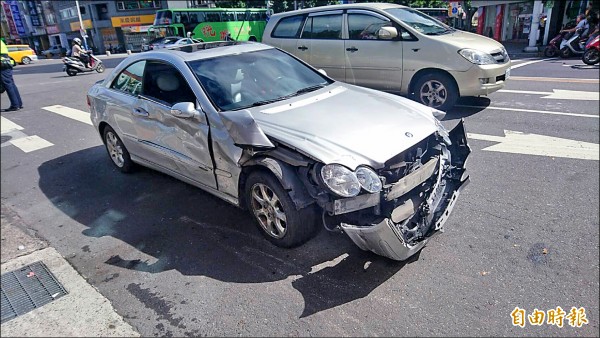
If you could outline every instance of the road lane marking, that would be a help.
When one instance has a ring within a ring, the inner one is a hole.
[[[510,153],[534,155],[553,157],[558,157],[599,161],[599,153],[600,149],[599,144],[585,142],[536,134],[531,134],[508,130],[504,130],[505,137],[470,133],[466,134],[468,138],[486,141],[498,142],[498,144],[484,148],[481,150]]]
[[[464,105],[455,105],[455,107],[471,108],[480,109],[503,110],[507,111],[526,112],[545,114],[570,116],[579,117],[595,118],[597,119],[600,117],[597,115],[585,114],[569,113],[557,112],[537,110],[524,109],[512,108],[498,107],[486,106]]]
[[[553,89],[553,92],[524,91],[518,90],[512,90],[502,89],[497,92],[512,93],[523,94],[546,95],[541,98],[550,99],[554,99],[577,100],[589,100],[591,101],[596,100],[596,101],[600,100],[600,94],[597,92],[579,91],[565,90]]]
[[[547,60],[548,59],[543,59],[539,60],[536,60],[525,62],[524,63],[515,65],[511,65],[511,69],[515,69],[521,67],[532,64]]]
[[[17,147],[26,153],[27,153],[54,145],[54,144],[36,135],[32,135],[34,136],[30,136],[8,141]]]
[[[575,83],[588,83],[595,84],[600,83],[600,79],[593,79],[571,78],[562,78],[540,77],[534,77],[514,76],[510,76],[508,80],[521,81],[535,81],[542,82]]]
[[[23,127],[20,126],[4,117],[1,117],[0,121],[0,125],[1,133],[2,134],[16,130],[23,130]]]
[[[92,125],[90,114],[84,111],[60,105],[54,105],[52,106],[42,107],[42,109],[46,110],[71,119],[88,124],[88,125]]]

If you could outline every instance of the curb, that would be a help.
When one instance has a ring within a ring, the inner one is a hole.
[[[42,261],[67,291],[66,295],[31,311],[1,324],[2,336],[27,337],[39,337],[46,336],[67,337],[72,336],[103,337],[107,336],[116,337],[140,337],[139,333],[120,316],[116,313],[109,300],[104,297],[81,276],[74,269],[54,248],[50,247],[19,257],[2,264],[1,269],[3,274],[20,268],[38,261]]]

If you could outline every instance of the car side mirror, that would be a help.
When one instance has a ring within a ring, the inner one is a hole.
[[[194,116],[198,114],[198,112],[195,108],[195,105],[191,102],[180,102],[172,106],[170,111],[173,116],[181,118],[189,118]]]
[[[325,70],[323,69],[318,69],[318,73],[319,72],[324,75],[327,76],[327,74]]]
[[[379,39],[386,40],[390,40],[395,38],[398,36],[398,32],[396,28],[394,27],[382,27],[377,31],[377,35]]]

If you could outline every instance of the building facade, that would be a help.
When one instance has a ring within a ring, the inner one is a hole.
[[[519,0],[492,0],[482,1],[472,0],[471,5],[478,8],[477,12],[474,17],[476,21],[477,33],[490,37],[498,41],[509,42],[526,43],[530,49],[538,45],[544,45],[557,34],[564,24],[575,19],[577,15],[584,12],[590,0],[531,0],[527,1]]]

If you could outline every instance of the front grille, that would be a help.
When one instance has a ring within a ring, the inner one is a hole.
[[[509,61],[510,60],[508,55],[506,51],[505,50],[501,50],[501,51],[493,53],[491,53],[491,55],[497,63],[505,63]]]
[[[425,163],[432,157],[439,154],[433,148],[439,143],[436,139],[435,133],[431,135],[404,151],[393,157],[385,163],[385,167],[377,172],[377,173],[385,178],[385,183],[387,184],[396,182],[405,176],[419,168],[421,164]]]

